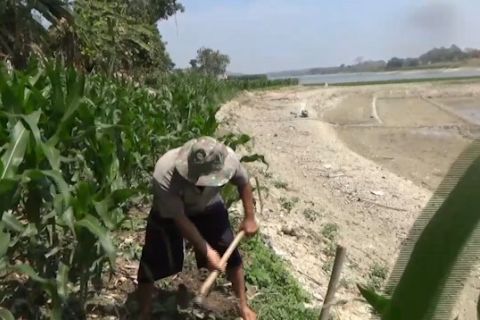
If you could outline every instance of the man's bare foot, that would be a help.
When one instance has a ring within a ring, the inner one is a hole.
[[[247,306],[245,306],[240,308],[240,316],[241,316],[243,320],[256,320],[257,316],[255,312],[249,307]]]

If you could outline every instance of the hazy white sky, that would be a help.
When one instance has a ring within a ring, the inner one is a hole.
[[[219,50],[231,57],[230,72],[256,73],[345,64],[350,64],[359,56],[368,59],[388,59],[393,56],[405,57],[410,56],[417,56],[435,46],[449,46],[454,43],[461,47],[480,47],[480,0],[398,0],[394,1],[376,0],[338,0],[332,1],[310,0],[180,0],[186,9],[184,13],[180,13],[166,21],[159,22],[158,26],[172,58],[177,67],[187,67],[190,59],[195,57],[197,49],[204,46]]]

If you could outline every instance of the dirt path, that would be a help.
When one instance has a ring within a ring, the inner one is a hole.
[[[352,88],[305,88],[299,87],[266,92],[246,93],[225,105],[218,115],[228,130],[246,133],[254,137],[253,151],[264,154],[271,167],[266,173],[264,166],[257,165],[248,167],[269,190],[264,213],[260,218],[263,233],[267,235],[274,250],[288,262],[293,273],[315,298],[314,303],[320,305],[325,295],[335,244],[339,243],[347,247],[347,262],[341,287],[338,292],[339,303],[334,310],[339,319],[370,319],[369,307],[359,298],[355,283],[380,284],[394,263],[400,246],[415,219],[428,200],[441,178],[469,138],[458,132],[471,127],[458,119],[449,118],[447,112],[437,116],[433,104],[422,110],[420,119],[411,114],[415,103],[410,101],[408,106],[409,112],[403,113],[386,98],[473,96],[479,93],[479,87],[474,85],[443,87],[424,84],[414,85],[368,86]],[[302,104],[308,111],[308,118],[298,117]],[[433,147],[436,141],[441,144],[439,148]],[[441,127],[444,123],[455,127]]]

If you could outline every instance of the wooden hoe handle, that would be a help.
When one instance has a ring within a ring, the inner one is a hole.
[[[242,230],[236,236],[222,257],[220,261],[220,265],[225,265],[227,261],[246,233]],[[200,291],[199,296],[201,297],[205,297],[219,274],[219,270],[213,270],[215,271],[211,272],[209,276],[202,285]]]

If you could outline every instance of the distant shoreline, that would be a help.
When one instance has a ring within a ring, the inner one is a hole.
[[[480,65],[470,66],[472,65],[465,65],[461,66],[453,65],[448,66],[448,65],[439,66],[435,65],[435,66],[408,67],[394,69],[382,69],[370,70],[354,71],[348,70],[332,72],[306,73],[297,73],[293,70],[291,73],[285,72],[276,72],[264,73],[270,79],[296,78],[310,76],[328,75],[349,74],[361,74],[376,73],[399,72],[418,71],[441,70],[465,70],[480,69]]]
[[[352,86],[373,85],[377,85],[398,84],[407,83],[438,82],[466,82],[464,81],[473,82],[480,81],[480,76],[472,76],[470,77],[458,77],[436,78],[432,78],[410,79],[388,80],[380,81],[367,81],[351,82],[333,83],[329,85],[339,87],[342,86]],[[319,83],[317,84],[313,83],[309,84],[301,84],[307,86],[323,86],[324,84]]]
[[[369,71],[349,73],[344,72],[329,74],[321,74],[297,76],[269,77],[270,80],[291,78],[292,79],[298,79],[300,85],[343,85],[366,84],[395,83],[410,82],[427,81],[465,79],[471,79],[480,78],[480,67],[457,67],[455,68],[416,69],[404,70],[393,70],[377,72],[373,72]]]

